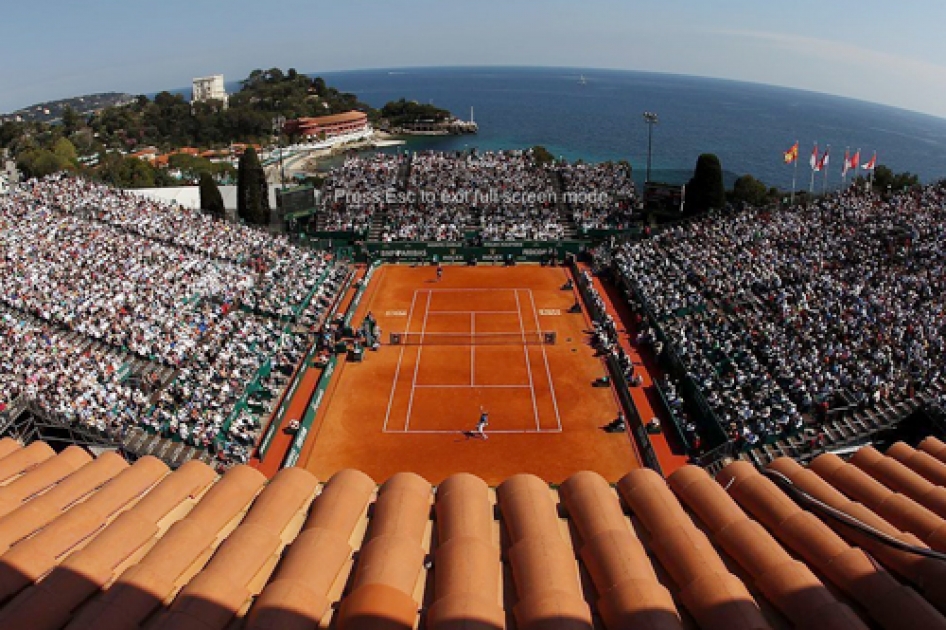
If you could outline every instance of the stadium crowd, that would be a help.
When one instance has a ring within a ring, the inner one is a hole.
[[[749,209],[726,216],[712,216],[668,229],[652,238],[618,247],[612,254],[624,276],[638,292],[671,346],[731,436],[750,444],[802,426],[802,413],[823,419],[830,409],[848,401],[868,406],[884,399],[896,401],[943,381],[946,346],[946,192],[938,185],[897,195],[889,200],[847,192],[801,207],[772,212]]]
[[[380,153],[370,156],[348,156],[341,167],[332,169],[327,178],[323,189],[326,221],[324,229],[330,231],[351,231],[362,232],[367,231],[373,215],[385,208],[398,207],[393,196],[397,191],[398,177],[407,158],[401,155],[390,155]]]
[[[592,164],[584,163],[561,163],[555,167],[561,175],[562,180],[575,223],[583,230],[600,229],[625,229],[631,226],[635,196],[635,188],[631,175],[630,167],[625,163],[604,162]]]
[[[550,180],[546,171],[536,165],[529,151],[502,151],[496,152],[453,154],[434,152],[421,152],[412,157],[408,189],[418,200],[431,195],[437,202],[433,214],[428,216],[423,207],[419,208],[425,222],[437,224],[442,217],[451,218],[460,212],[460,220],[481,229],[481,235],[486,240],[553,240],[562,237],[564,229],[559,222]]]
[[[570,207],[574,221],[582,229],[626,229],[631,225],[635,195],[630,169],[626,163],[578,164],[559,163],[543,166],[537,164],[531,150],[490,152],[449,152],[421,151],[408,156],[379,154],[369,157],[351,157],[329,174],[323,193],[325,201],[325,230],[367,231],[374,215],[383,213],[384,220],[379,236],[382,241],[460,241],[467,231],[477,232],[483,240],[558,240],[566,235],[559,207]],[[560,175],[564,190],[556,192],[553,179]]]
[[[305,348],[305,333],[317,327],[345,270],[324,253],[295,247],[288,240],[243,226],[210,220],[201,213],[143,199],[75,178],[56,176],[22,184],[0,199],[0,381],[0,411],[23,394],[45,412],[114,435],[139,424],[220,452],[222,461],[243,461],[260,430],[258,417],[229,415],[252,381],[263,366],[289,373]],[[129,377],[130,355],[173,369],[174,381],[155,398],[149,388],[155,383],[137,383]]]

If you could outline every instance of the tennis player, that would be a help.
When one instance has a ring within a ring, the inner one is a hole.
[[[436,271],[437,282],[439,282],[442,280],[443,272],[443,268],[442,264],[438,262],[437,268]]]
[[[478,421],[476,427],[475,432],[481,437],[485,440],[489,437],[485,434],[485,428],[489,425],[488,418],[488,411],[481,407],[480,409],[481,413]]]

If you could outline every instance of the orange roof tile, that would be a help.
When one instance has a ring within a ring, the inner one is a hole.
[[[351,111],[337,114],[314,117],[302,117],[292,121],[302,125],[327,125],[341,123],[362,121],[367,119],[367,114],[363,112],[353,110]]]
[[[92,461],[75,447],[57,455],[41,442],[25,448],[0,440],[0,504],[11,506],[0,522],[0,630],[82,628],[226,629],[398,628],[404,630],[598,628],[946,628],[946,563],[887,545],[816,510],[746,462],[731,463],[714,479],[701,469],[685,466],[665,480],[649,470],[635,470],[613,487],[594,472],[575,473],[558,490],[532,475],[515,475],[493,490],[475,476],[458,473],[435,488],[414,473],[397,474],[379,488],[363,473],[346,469],[323,484],[302,469],[283,470],[270,481],[252,469],[238,466],[219,478],[206,465],[191,461],[173,473],[152,457],[128,465],[112,452]],[[943,520],[936,510],[946,474],[946,444],[926,440],[918,449],[896,444],[887,454],[865,449],[848,461],[825,455],[806,468],[784,457],[768,467],[809,495],[912,547],[940,549]]]

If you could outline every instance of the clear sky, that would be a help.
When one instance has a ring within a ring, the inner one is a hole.
[[[349,0],[345,2],[213,0],[91,0],[87,2],[6,0],[0,3],[0,113],[42,101],[104,91],[143,93],[188,86],[192,77],[223,72],[228,82],[246,77],[253,68],[293,67],[302,72],[409,66],[485,65],[530,65],[628,69],[718,77],[802,88],[887,104],[946,117],[946,44],[941,33],[946,20],[946,2],[940,0],[877,1],[873,0],[543,0],[413,1]]]

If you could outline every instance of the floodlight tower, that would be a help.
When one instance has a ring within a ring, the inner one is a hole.
[[[649,183],[651,178],[652,152],[652,148],[653,126],[659,123],[658,114],[648,111],[643,113],[644,122],[648,125],[648,145],[647,162],[645,183]]]

